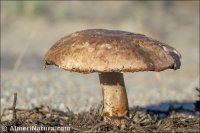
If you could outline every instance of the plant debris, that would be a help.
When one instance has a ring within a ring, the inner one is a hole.
[[[5,109],[1,115],[1,130],[6,132],[13,131],[13,127],[29,127],[33,126],[38,127],[67,127],[67,132],[192,132],[192,133],[196,132],[200,132],[199,127],[200,118],[196,113],[192,115],[188,113],[184,112],[175,110],[171,110],[167,113],[165,118],[159,117],[159,112],[153,112],[137,107],[130,109],[130,115],[119,119],[124,121],[122,124],[116,124],[114,121],[117,119],[108,117],[106,119],[101,116],[102,107],[102,103],[96,108],[92,108],[87,112],[75,113],[68,108],[67,107],[68,111],[64,112],[58,110],[52,109],[50,107],[43,105],[39,107],[36,107],[32,109],[20,109],[16,107],[17,94],[15,92],[14,97],[13,107]],[[39,128],[42,130],[37,130],[33,132],[48,132],[43,129]],[[64,131],[58,130],[49,130],[52,132],[62,132]]]

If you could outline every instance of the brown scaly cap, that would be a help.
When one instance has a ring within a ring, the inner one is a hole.
[[[163,43],[150,38],[145,36],[146,35],[132,33],[123,31],[110,30],[102,29],[89,29],[87,30],[79,31],[71,34],[62,38],[51,47],[49,51],[45,55],[44,60],[46,65],[55,65],[66,70],[71,71],[84,73],[99,72],[126,72],[149,71],[161,71],[169,68],[174,69],[179,69],[181,64],[180,60],[181,56],[179,52],[175,49]]]

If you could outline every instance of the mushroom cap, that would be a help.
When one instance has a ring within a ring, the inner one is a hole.
[[[141,34],[137,34],[129,32],[115,30],[97,29],[89,29],[87,30],[79,31],[71,34],[62,38],[53,45],[47,52],[44,57],[45,65],[55,65],[66,70],[71,71],[84,73],[99,72],[126,72],[149,71],[161,71],[169,68],[172,69],[176,69],[180,68],[181,63],[180,61],[181,55],[176,49],[161,42],[153,39]]]

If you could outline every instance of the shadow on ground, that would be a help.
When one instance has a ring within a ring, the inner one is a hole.
[[[195,107],[194,102],[190,101],[192,102],[183,102],[171,101],[167,101],[156,105],[150,105],[142,107],[142,109],[147,110],[145,111],[155,113],[160,115],[160,117],[164,117],[168,116],[171,112],[181,112],[186,113],[192,115],[194,115],[195,111]]]

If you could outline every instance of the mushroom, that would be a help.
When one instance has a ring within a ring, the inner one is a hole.
[[[125,116],[129,114],[129,110],[126,90],[123,76],[123,72],[153,71],[162,71],[166,69],[179,69],[181,64],[180,60],[181,56],[179,52],[175,49],[159,41],[153,39],[141,34],[137,34],[129,32],[115,30],[97,29],[89,29],[87,30],[79,31],[71,34],[62,38],[51,47],[49,51],[45,55],[44,59],[45,65],[55,65],[65,70],[70,71],[82,73],[87,73],[98,72],[102,91],[103,95],[103,116],[117,117],[121,117]]]

